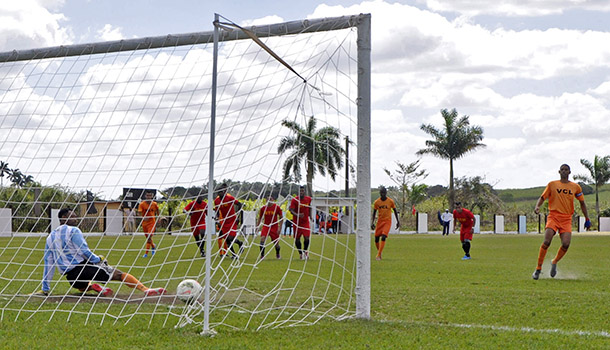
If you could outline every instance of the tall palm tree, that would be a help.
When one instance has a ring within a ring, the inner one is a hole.
[[[313,193],[313,178],[317,172],[323,175],[327,173],[334,181],[339,171],[343,166],[343,157],[345,150],[342,146],[340,140],[340,133],[338,129],[330,126],[323,127],[316,130],[317,123],[316,119],[312,116],[307,120],[307,124],[303,126],[293,121],[283,120],[281,124],[292,132],[292,135],[286,136],[281,139],[278,149],[279,154],[290,152],[284,163],[283,170],[284,180],[291,179],[298,182],[301,178],[301,166],[304,165],[306,171],[307,191],[310,195]]]
[[[3,186],[3,178],[6,176],[10,175],[10,168],[8,167],[8,163],[3,161],[0,161],[0,186]]]
[[[19,170],[21,169],[15,169],[11,170],[8,176],[12,183],[18,186],[20,185],[24,176],[24,174]]]
[[[450,177],[448,201],[449,201],[449,207],[453,210],[455,198],[454,183],[454,174],[453,165],[454,161],[462,157],[467,153],[481,147],[486,147],[481,142],[483,138],[483,129],[479,126],[471,126],[467,115],[459,117],[456,109],[448,110],[444,109],[440,111],[444,122],[443,128],[439,129],[430,124],[422,124],[419,128],[434,138],[425,142],[426,148],[422,149],[417,152],[418,155],[431,154],[440,158],[449,160],[449,172]]]
[[[598,193],[600,188],[606,183],[610,180],[610,156],[598,157],[600,156],[595,155],[593,163],[585,159],[580,159],[580,163],[590,172],[590,176],[588,175],[575,175],[574,179],[583,181],[587,183],[591,183],[595,185],[596,211],[599,218],[600,213]]]

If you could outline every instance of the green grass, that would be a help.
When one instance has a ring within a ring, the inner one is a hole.
[[[199,336],[199,327],[174,328],[150,317],[135,317],[128,323],[120,322],[90,323],[85,326],[81,316],[66,322],[63,316],[48,322],[48,315],[36,314],[29,321],[22,318],[14,320],[13,313],[6,311],[0,324],[1,347],[6,349],[73,348],[118,349],[183,349],[202,348],[225,349],[413,349],[459,349],[464,348],[501,349],[606,349],[610,347],[610,256],[607,252],[610,236],[575,234],[569,252],[560,263],[558,276],[554,279],[548,277],[549,260],[554,256],[559,245],[557,237],[549,250],[541,279],[535,282],[531,278],[542,236],[538,235],[475,235],[471,261],[461,261],[462,251],[457,236],[421,235],[394,235],[388,240],[382,261],[371,260],[371,320],[321,321],[314,325],[255,331],[236,331],[221,327],[217,336],[211,338]],[[288,264],[301,263],[287,258],[280,261],[268,260],[259,265],[260,288],[265,289],[273,275]],[[314,236],[313,252],[321,248],[322,237]],[[153,271],[142,270],[143,274],[153,276]],[[247,261],[254,262],[254,255],[249,254]],[[327,274],[329,270],[322,267],[321,272]],[[170,276],[158,276],[171,281]],[[309,264],[316,267],[316,259]],[[91,305],[78,305],[84,309]]]

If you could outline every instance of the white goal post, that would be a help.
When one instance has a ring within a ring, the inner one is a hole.
[[[0,54],[0,161],[8,163],[0,187],[0,211],[12,234],[0,233],[0,319],[32,317],[37,314],[83,318],[84,322],[126,321],[143,314],[151,322],[182,326],[194,323],[210,334],[216,326],[234,329],[308,325],[323,319],[370,318],[370,271],[371,15],[304,20],[242,28],[216,14],[213,31],[5,52]],[[260,225],[253,229],[250,217],[248,227],[257,234],[243,236],[235,261],[219,236],[224,223],[218,188],[223,182],[239,202],[236,218],[246,211],[258,213],[273,196],[283,211],[284,223],[290,220],[289,208],[302,183],[323,196],[350,197],[336,189],[348,180],[356,190],[356,235],[312,235],[311,260],[299,261],[301,250],[292,237],[281,234],[276,242],[262,241]],[[110,264],[139,278],[144,285],[165,287],[169,293],[152,301],[114,280],[109,285],[118,292],[110,298],[76,294],[63,276],[55,273],[50,296],[29,295],[40,287],[47,234],[56,228],[59,208],[79,210],[79,227],[93,253],[107,256]],[[200,197],[207,201],[205,244],[205,259],[195,253],[187,204]],[[156,246],[142,258],[146,215],[140,205],[149,189],[160,208],[154,225]],[[202,298],[188,306],[176,301],[175,288],[182,279],[197,279],[205,289]],[[281,151],[282,144],[291,145],[311,137],[313,161],[301,154],[306,163],[290,162],[290,153]],[[321,130],[336,138],[350,140],[357,150],[348,159],[332,140],[310,136]],[[336,167],[354,168],[355,179],[346,179]],[[276,243],[278,264],[270,269],[269,257]],[[129,227],[126,209],[135,210],[135,229]],[[139,197],[128,201],[123,195],[130,189],[138,189]],[[87,312],[73,305],[83,302],[93,303]],[[299,125],[312,134],[292,133]]]

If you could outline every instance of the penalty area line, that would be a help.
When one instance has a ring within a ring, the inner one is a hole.
[[[490,325],[470,324],[446,323],[424,322],[392,321],[382,321],[391,323],[396,322],[403,324],[417,325],[432,326],[477,329],[485,329],[497,331],[531,333],[535,333],[556,334],[568,336],[593,336],[605,338],[610,338],[610,332],[604,331],[588,331],[576,330],[572,331],[559,329],[540,329],[528,327],[521,327],[499,326]]]

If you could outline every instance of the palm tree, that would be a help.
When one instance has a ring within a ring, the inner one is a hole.
[[[444,121],[444,128],[438,129],[430,124],[422,124],[419,128],[434,138],[431,140],[425,140],[426,148],[422,149],[417,152],[418,155],[431,154],[440,158],[449,160],[449,172],[450,177],[448,201],[449,201],[449,207],[453,210],[455,199],[453,161],[462,157],[467,153],[481,147],[486,147],[481,142],[483,138],[483,129],[479,126],[471,126],[467,115],[459,117],[456,108],[450,111],[444,109],[440,111]]]
[[[302,126],[293,121],[283,120],[282,125],[290,130],[293,135],[283,137],[280,141],[278,149],[278,154],[283,154],[288,151],[291,151],[284,163],[283,170],[283,176],[285,180],[293,179],[298,182],[301,178],[301,164],[305,166],[306,171],[307,191],[309,195],[313,194],[313,178],[317,172],[323,175],[328,174],[334,181],[339,171],[343,166],[343,157],[345,150],[342,146],[340,140],[340,133],[338,129],[330,126],[323,127],[317,130],[316,127],[317,121],[312,115],[308,120],[306,125]]]
[[[585,159],[580,159],[580,163],[590,172],[590,176],[588,175],[575,175],[574,179],[583,181],[587,183],[591,183],[595,185],[596,211],[599,218],[600,213],[598,193],[600,188],[601,187],[610,180],[610,156],[598,157],[600,156],[595,155],[593,163]]]
[[[11,170],[8,176],[12,183],[18,186],[20,185],[24,176],[24,174],[19,170],[21,169],[15,169]]]
[[[7,176],[10,175],[10,168],[8,167],[8,163],[3,161],[0,161],[0,186],[3,186],[3,178],[4,178],[6,174]]]

